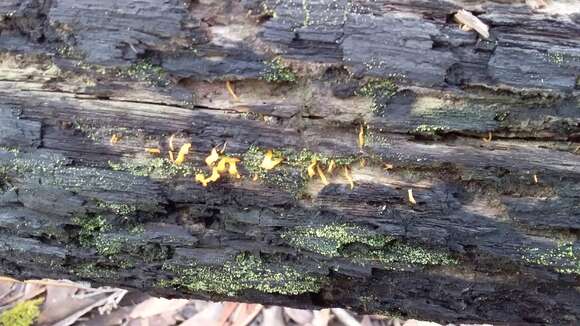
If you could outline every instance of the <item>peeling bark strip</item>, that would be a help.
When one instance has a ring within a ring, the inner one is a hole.
[[[168,1],[10,0],[0,3],[0,273],[21,278],[44,277],[80,279],[170,295],[223,298],[301,306],[349,306],[359,311],[400,315],[438,321],[509,323],[575,324],[580,323],[580,151],[580,10],[574,1],[547,2],[542,7],[525,1],[372,1],[320,0]],[[456,27],[453,15],[464,8],[489,27],[490,41]],[[213,149],[220,152],[215,160],[205,160]]]

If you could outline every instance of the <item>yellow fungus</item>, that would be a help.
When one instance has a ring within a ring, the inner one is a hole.
[[[206,179],[203,173],[199,173],[195,175],[195,180],[203,185],[203,187],[207,187],[208,181],[206,181]]]
[[[358,141],[359,149],[361,149],[362,150],[365,145],[365,132],[363,124],[362,126],[361,124],[360,129],[358,136]]]
[[[350,187],[352,191],[354,188],[354,182],[352,176],[350,174],[348,167],[344,167],[344,175],[347,180],[348,182],[349,180]]]
[[[395,167],[391,164],[386,164],[385,162],[384,166],[384,170],[387,171],[392,169]]]
[[[201,183],[205,188],[211,182],[216,182],[221,177],[216,166],[212,170],[212,175],[206,178],[203,173],[200,173],[196,174],[195,180]]]
[[[268,150],[265,155],[260,167],[266,170],[270,170],[282,162],[282,158],[273,159],[273,154],[272,150]]]
[[[226,87],[229,93],[234,99],[235,101],[239,101],[239,98],[235,93],[233,89],[232,85],[230,81],[226,81]]]
[[[331,174],[334,170],[336,164],[334,160],[331,160],[327,169],[327,173]]]
[[[309,177],[311,178],[316,174],[315,167],[317,167],[317,165],[318,161],[315,159],[314,158],[309,166],[308,165],[307,172]]]
[[[537,184],[539,183],[539,180],[536,174],[534,174],[533,177],[534,183]]]
[[[228,166],[227,170],[230,175],[235,177],[239,179],[241,176],[238,172],[236,163],[237,164],[240,160],[237,158],[223,157],[220,161],[217,166],[217,170],[220,174],[226,171],[226,165]]]
[[[408,189],[408,201],[412,204],[414,205],[417,204],[417,203],[413,195],[413,191],[412,189]]]
[[[117,144],[119,142],[120,138],[117,134],[113,134],[110,139],[110,144],[113,145]]]
[[[174,140],[175,134],[172,134],[169,139],[169,147],[171,151],[175,151],[174,142]]]
[[[321,168],[320,169],[319,165],[316,165],[316,169],[318,174],[320,177],[322,182],[326,185],[330,184],[329,183]]]
[[[215,147],[214,147],[208,157],[206,157],[205,162],[209,167],[212,167],[216,161],[217,162],[219,159],[219,155]]]
[[[223,145],[221,151],[220,149],[220,154],[224,154],[227,146],[227,141],[225,141]]]
[[[161,152],[159,148],[145,148],[146,152],[152,155],[159,155]]]
[[[220,177],[219,171],[214,167],[212,170],[212,174],[207,180],[211,181],[212,182],[216,182]]]
[[[492,132],[489,132],[488,134],[488,138],[483,138],[483,141],[487,143],[491,143],[491,142],[493,138]]]
[[[185,160],[186,155],[188,154],[190,149],[192,145],[189,143],[182,145],[177,157],[174,162],[177,165],[181,165]]]

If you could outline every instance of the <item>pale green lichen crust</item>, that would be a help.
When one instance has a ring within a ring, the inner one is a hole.
[[[345,224],[336,224],[334,225],[327,225],[320,227],[298,227],[291,231],[282,234],[281,238],[287,240],[290,245],[294,247],[318,253],[325,256],[336,257],[341,255],[340,251],[344,246],[354,243],[362,243],[374,248],[381,248],[394,239],[389,237],[375,234],[358,226]]]
[[[553,268],[558,272],[564,274],[575,274],[580,275],[580,247],[574,247],[574,243],[563,243],[552,249],[529,248],[523,251],[522,259],[528,264],[539,265]]]
[[[189,266],[164,265],[164,269],[174,274],[174,279],[160,281],[158,285],[162,287],[175,287],[185,289],[192,292],[206,292],[227,295],[234,295],[245,290],[255,290],[267,293],[275,293],[287,295],[296,295],[309,292],[319,292],[323,281],[321,277],[302,272],[290,266],[277,264],[267,264],[257,257],[249,254],[240,254],[231,261],[226,262],[223,266],[206,266],[193,263]]]
[[[425,248],[415,245],[411,245],[399,242],[393,237],[386,235],[381,235],[361,227],[347,224],[331,224],[331,225],[300,227],[282,234],[282,238],[290,245],[301,250],[305,250],[317,253],[324,256],[345,258],[355,263],[362,264],[372,263],[382,265],[385,269],[398,270],[420,266],[439,265],[454,265],[458,263],[456,259],[444,252]]]
[[[375,114],[383,115],[386,106],[386,102],[393,96],[397,93],[398,89],[397,82],[393,79],[384,79],[382,80],[372,80],[367,82],[356,91],[356,95],[361,96],[367,97],[372,99],[372,104],[370,110]]]
[[[269,82],[279,83],[284,82],[296,82],[297,78],[296,74],[292,70],[292,69],[283,63],[282,58],[277,57],[269,61],[265,62],[266,67],[259,78]]]

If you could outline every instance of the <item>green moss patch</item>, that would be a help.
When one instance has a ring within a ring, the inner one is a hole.
[[[76,265],[72,272],[77,276],[82,278],[95,280],[96,279],[104,279],[109,280],[117,278],[117,273],[113,270],[109,268],[99,266],[95,263],[82,263],[77,265]]]
[[[334,257],[341,255],[340,251],[345,245],[356,243],[362,243],[374,248],[381,248],[394,239],[390,237],[376,234],[371,231],[366,230],[358,226],[345,224],[336,224],[334,225],[328,225],[320,227],[298,227],[291,231],[282,234],[282,238],[288,241],[291,246],[302,249],[318,253],[325,256]]]
[[[125,241],[122,237],[115,235],[107,234],[112,228],[111,224],[101,215],[87,214],[73,217],[72,222],[80,226],[80,229],[78,237],[79,244],[83,247],[88,248],[94,248],[101,256],[112,256],[120,253]]]
[[[330,257],[342,257],[359,264],[373,263],[381,265],[387,269],[397,270],[410,268],[416,266],[439,265],[450,265],[457,264],[457,260],[446,253],[417,246],[401,243],[391,236],[378,234],[359,226],[344,224],[330,224],[332,225],[298,227],[281,235],[292,247],[313,252]]]
[[[161,281],[158,285],[164,287],[178,287],[193,292],[208,292],[226,295],[234,295],[242,291],[251,289],[267,293],[275,293],[287,295],[296,295],[309,292],[318,292],[321,286],[322,281],[320,277],[303,273],[292,267],[278,264],[267,264],[255,256],[247,254],[239,254],[234,260],[226,262],[223,267],[206,266],[195,264],[185,267],[165,264],[164,268],[175,275],[174,279]]]
[[[296,82],[297,78],[296,74],[292,70],[292,69],[283,63],[282,58],[278,57],[266,62],[265,63],[266,67],[259,78],[271,82],[279,83],[283,82]]]
[[[413,134],[417,135],[422,137],[433,138],[443,135],[445,132],[449,130],[450,129],[444,126],[432,125],[418,125],[413,132]]]
[[[385,79],[381,80],[372,80],[367,82],[363,85],[356,91],[356,95],[361,96],[368,97],[372,99],[373,103],[371,107],[371,112],[379,115],[383,114],[387,104],[388,100],[396,94],[398,90],[398,87],[394,79]]]
[[[344,256],[351,259],[355,262],[362,263],[378,263],[387,269],[397,270],[411,268],[420,266],[456,265],[458,261],[445,252],[433,250],[417,246],[410,245],[398,242],[396,242],[381,248],[360,248],[352,250],[348,250],[344,252]]]
[[[43,303],[44,299],[40,298],[39,299],[31,300],[24,301],[17,304],[12,308],[4,312],[0,316],[0,325],[5,326],[31,326],[40,315],[40,311],[39,306]]]
[[[524,250],[522,258],[526,263],[554,268],[558,272],[564,274],[576,274],[580,275],[580,249],[574,247],[574,243],[563,243],[552,249],[544,250],[537,248],[532,248]]]

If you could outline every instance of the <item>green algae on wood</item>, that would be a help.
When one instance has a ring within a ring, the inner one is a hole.
[[[405,243],[396,242],[389,244],[382,248],[377,248],[350,250],[345,252],[344,256],[355,262],[363,264],[368,263],[379,263],[386,269],[397,270],[421,266],[457,265],[458,261],[447,253],[442,251],[433,250],[414,245],[405,244]]]
[[[567,243],[563,243],[552,249],[529,248],[523,251],[522,259],[529,264],[544,266],[553,268],[558,272],[564,274],[575,274],[580,275],[580,248],[576,246],[576,248],[573,243],[569,242]]]
[[[257,257],[249,254],[240,254],[231,261],[226,262],[223,266],[206,266],[193,263],[189,266],[181,266],[166,264],[163,268],[174,274],[174,279],[160,281],[158,285],[162,287],[178,287],[193,292],[206,292],[227,295],[235,295],[244,290],[255,290],[267,293],[276,293],[286,295],[296,295],[304,293],[319,291],[323,281],[320,276],[316,276],[304,273],[291,266],[275,264],[267,264]]]
[[[281,57],[277,57],[269,61],[265,62],[266,67],[259,78],[269,82],[274,82],[278,83],[285,82],[296,82],[297,78],[296,74],[288,66],[284,64]]]
[[[371,231],[355,225],[339,224],[335,224],[318,227],[312,227],[308,226],[302,227],[298,227],[293,230],[282,234],[282,238],[287,240],[290,245],[294,247],[318,253],[325,256],[334,257],[341,255],[340,251],[344,246],[354,243],[360,243],[365,244],[371,247],[382,247],[394,239],[390,237],[376,234]]]
[[[356,95],[361,96],[368,97],[372,99],[371,113],[372,112],[379,115],[383,115],[386,108],[386,102],[393,96],[397,93],[398,87],[394,79],[384,79],[382,80],[372,80],[367,82],[363,85],[356,91]]]
[[[40,299],[28,300],[18,303],[10,309],[3,312],[0,316],[0,325],[5,326],[32,326],[40,314],[39,306],[43,303],[44,299],[42,298],[38,298]]]
[[[330,257],[342,257],[359,264],[378,263],[387,269],[398,270],[417,266],[440,265],[455,265],[458,261],[445,252],[428,249],[420,246],[406,244],[398,241],[393,237],[386,235],[381,235],[356,225],[340,224],[330,224],[332,225],[299,227],[282,234],[282,238],[286,240],[288,244],[296,248],[313,252]]]

